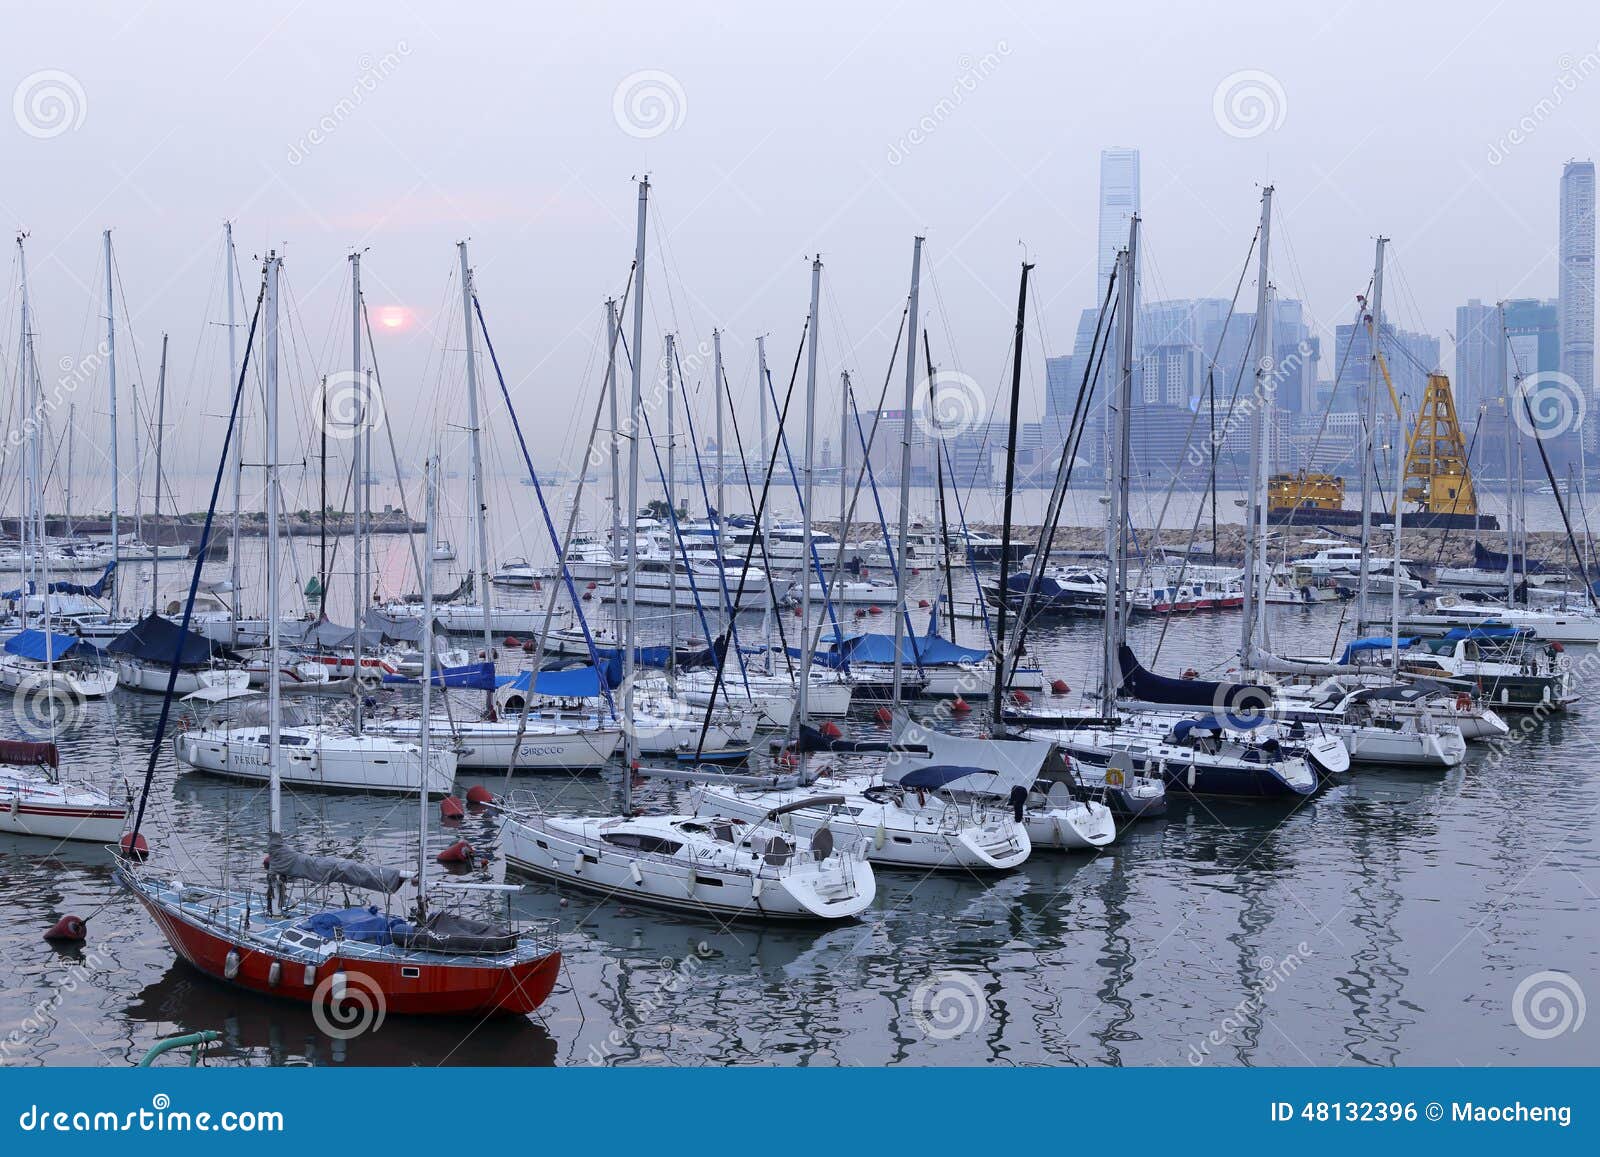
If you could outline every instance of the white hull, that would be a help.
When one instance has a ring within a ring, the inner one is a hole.
[[[22,835],[105,844],[117,844],[126,826],[127,808],[111,801],[105,793],[94,787],[59,783],[41,775],[23,773],[18,769],[0,768],[0,834]]]
[[[281,783],[291,787],[330,790],[416,794],[424,785],[421,747],[376,735],[351,736],[325,734],[314,728],[282,727],[278,769]],[[266,727],[212,728],[181,733],[175,740],[176,757],[198,770],[247,781],[266,783],[270,778]],[[426,787],[429,796],[449,795],[457,766],[454,753],[442,746],[433,748]]]
[[[835,851],[820,862],[795,849],[786,853],[790,862],[777,864],[746,849],[718,856],[719,848],[684,841],[677,854],[620,846],[606,840],[628,821],[585,819],[560,819],[528,814],[509,814],[500,834],[509,868],[634,903],[722,917],[792,920],[848,919],[871,905],[877,891],[872,867],[847,850]],[[667,822],[678,817],[651,817],[651,830],[668,830]]]
[[[250,673],[242,669],[205,669],[179,668],[173,690],[175,695],[181,696],[205,689],[240,691],[249,689]],[[119,662],[117,672],[120,685],[129,689],[154,694],[165,694],[168,684],[169,670],[166,666],[147,664],[137,660],[125,659]]]
[[[815,790],[749,792],[710,786],[698,788],[694,796],[698,815],[730,815],[757,821],[773,809],[797,802],[819,790],[841,790],[848,804],[842,808],[809,808],[790,812],[783,817],[789,830],[806,842],[826,827],[845,842],[867,841],[866,856],[874,863],[889,867],[925,870],[1008,870],[1027,860],[1032,848],[1026,828],[1001,811],[970,809],[932,796],[920,801],[914,792],[900,793],[902,802],[879,802],[859,793],[867,781],[846,781],[815,785]]]
[[[457,767],[478,769],[487,768],[506,769],[515,750],[517,770],[588,770],[604,766],[619,748],[623,732],[616,728],[577,729],[566,727],[548,727],[531,721],[519,746],[516,741],[519,723],[516,719],[493,722],[460,723],[453,729],[445,718],[434,719],[430,733],[435,744],[457,746]],[[421,740],[421,723],[415,719],[375,722],[368,727],[369,732],[412,742]]]

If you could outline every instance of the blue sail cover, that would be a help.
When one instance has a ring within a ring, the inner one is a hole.
[[[1253,716],[1263,711],[1274,699],[1271,688],[1259,685],[1170,678],[1153,674],[1142,668],[1131,649],[1125,645],[1118,651],[1122,680],[1120,690],[1122,696],[1151,703],[1201,707],[1227,713],[1231,726],[1241,726],[1235,719],[1242,715]]]
[[[105,595],[112,583],[117,563],[114,561],[107,564],[100,577],[93,584],[85,584],[62,581],[49,583],[49,593],[77,595],[99,598]]]
[[[937,765],[917,768],[900,777],[898,783],[905,787],[936,790],[958,780],[973,776],[999,774],[995,769],[949,765]]]
[[[536,694],[562,698],[588,698],[602,695],[604,689],[613,689],[620,685],[620,681],[613,682],[607,677],[603,689],[601,676],[593,665],[566,669],[539,672],[534,688]],[[502,681],[502,685],[521,692],[527,692],[532,672],[524,671],[516,676]]]
[[[13,601],[17,601],[36,592],[36,584],[30,581],[26,585],[25,589],[21,587],[6,591],[0,593],[0,599]]]
[[[74,635],[58,631],[47,632],[37,629],[28,629],[5,641],[4,650],[8,653],[26,659],[44,662],[54,662],[64,657],[75,649],[88,653],[98,653],[96,648]]]
[[[1226,716],[1225,720],[1213,715],[1207,715],[1192,719],[1180,720],[1173,728],[1173,735],[1180,740],[1184,739],[1195,730],[1218,732],[1228,729],[1247,730],[1260,726],[1266,722],[1265,716],[1258,714],[1252,714],[1247,716]]]
[[[180,666],[195,667],[206,665],[214,655],[223,656],[229,654],[226,648],[192,631],[185,631],[177,624],[156,614],[151,614],[107,644],[106,651],[113,654],[128,655],[146,662],[171,664],[176,652]]]
[[[1536,575],[1548,573],[1552,568],[1540,561],[1529,561],[1522,554],[1510,555],[1490,550],[1474,540],[1474,569],[1505,572],[1509,561],[1515,573]]]
[[[1355,655],[1359,652],[1370,651],[1386,651],[1391,649],[1397,641],[1389,637],[1371,637],[1354,640],[1347,645],[1339,662],[1343,665],[1353,665]],[[1397,645],[1402,649],[1411,647],[1418,641],[1416,637],[1400,636]]]

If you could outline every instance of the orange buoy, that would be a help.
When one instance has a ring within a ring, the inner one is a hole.
[[[951,711],[956,714],[964,714],[969,713],[971,709],[969,704],[962,697],[958,696],[951,702]]]
[[[469,788],[466,797],[468,804],[479,806],[494,802],[494,795],[485,785],[477,784]]]
[[[461,800],[454,796],[448,796],[440,801],[440,815],[442,820],[457,820],[463,817],[465,810]]]
[[[920,599],[918,602],[919,609],[926,609],[930,607],[930,601],[926,599]]]
[[[504,646],[508,648],[518,648],[522,646],[522,640],[515,636],[507,636],[504,641]]]
[[[875,605],[869,606],[869,613],[872,615],[880,615],[883,613],[881,607]]]
[[[596,589],[596,583],[593,581],[591,581],[586,584],[586,589],[591,591]]]
[[[458,864],[471,863],[474,855],[473,848],[466,840],[458,840],[439,852],[436,858],[438,863],[447,864]]]
[[[1051,684],[1051,690],[1053,695],[1064,695],[1068,693],[1070,689],[1067,683],[1061,679],[1054,679]]]
[[[1028,705],[1031,701],[1029,695],[1023,690],[1018,689],[1011,692],[1011,699],[1014,704],[1021,705]]]
[[[879,706],[875,713],[875,717],[878,723],[886,726],[890,724],[893,718],[892,711],[887,706]]]
[[[149,847],[144,835],[136,833],[126,833],[120,838],[119,845],[122,853],[132,859],[143,860],[149,856]]]
[[[80,943],[85,941],[87,936],[86,922],[80,916],[68,915],[63,917],[44,933],[44,939],[54,943]]]
[[[838,724],[830,720],[823,722],[819,728],[819,732],[824,736],[830,739],[837,739],[842,738],[843,733]]]

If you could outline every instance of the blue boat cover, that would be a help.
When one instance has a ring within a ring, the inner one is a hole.
[[[535,688],[537,694],[563,698],[578,698],[599,697],[603,692],[601,680],[593,666],[583,666],[572,668],[539,672]],[[523,692],[527,691],[532,672],[524,671],[515,676],[502,681],[502,685]],[[606,688],[614,688],[620,685],[620,680],[612,682],[607,671]]]
[[[970,776],[986,774],[993,775],[999,774],[994,769],[948,765],[940,765],[918,768],[900,777],[898,783],[905,787],[933,790],[943,787],[947,784]]]
[[[48,636],[48,648],[46,631],[30,628],[5,641],[4,648],[7,653],[31,660],[55,662],[77,648],[89,653],[97,653],[96,648],[76,636],[60,631],[51,631]]]
[[[1340,665],[1350,665],[1353,661],[1353,657],[1357,652],[1390,650],[1396,641],[1390,637],[1371,637],[1354,640],[1347,645],[1340,660]],[[1416,637],[1400,636],[1398,640],[1398,646],[1403,649],[1412,646],[1418,641]]]
[[[432,677],[432,684],[439,687],[489,690],[493,690],[499,685],[496,676],[494,662],[481,662],[459,667],[447,667]]]
[[[1505,553],[1488,550],[1481,542],[1474,540],[1474,569],[1502,572],[1506,570],[1509,561],[1516,573],[1528,575],[1544,574],[1552,569],[1546,564],[1538,561],[1530,561],[1520,554],[1509,556]]]
[[[192,631],[185,632],[179,625],[156,614],[151,614],[107,644],[106,651],[113,654],[125,654],[147,662],[170,664],[176,652],[180,666],[194,667],[206,665],[214,655],[227,655],[227,649]]]
[[[345,939],[384,946],[392,945],[396,933],[410,933],[410,924],[401,918],[386,916],[374,905],[319,913],[308,918],[300,926],[327,939],[333,939],[340,933]]]
[[[1266,720],[1264,715],[1256,713],[1244,716],[1226,715],[1225,719],[1220,719],[1215,715],[1208,715],[1179,721],[1173,728],[1173,734],[1180,740],[1186,738],[1191,732],[1198,730],[1219,732],[1225,729],[1247,730],[1262,725]]]
[[[903,664],[919,664],[923,666],[957,666],[981,662],[989,658],[988,651],[955,644],[936,634],[921,637],[905,636],[901,639],[900,657]],[[895,660],[895,641],[893,636],[879,633],[868,633],[847,637],[832,648],[845,662],[880,664],[892,664]]]

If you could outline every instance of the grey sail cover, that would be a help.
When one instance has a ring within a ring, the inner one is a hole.
[[[353,887],[389,893],[397,891],[405,880],[398,870],[338,857],[309,855],[291,849],[279,834],[269,838],[268,867],[270,873],[286,878],[303,880],[318,884],[338,883]]]

